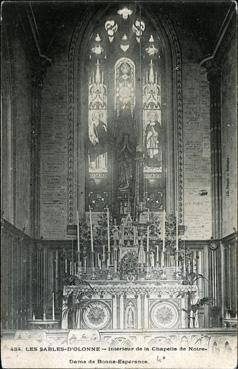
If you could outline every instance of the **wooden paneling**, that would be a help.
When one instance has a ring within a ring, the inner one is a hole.
[[[1,282],[2,306],[2,329],[22,329],[27,327],[27,320],[31,317],[32,311],[32,272],[31,268],[32,262],[33,240],[4,220],[2,223],[2,246],[1,250],[2,270]]]

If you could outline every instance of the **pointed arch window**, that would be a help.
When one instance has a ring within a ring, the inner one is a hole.
[[[163,148],[164,142],[161,106],[160,49],[160,43],[151,26],[133,10],[125,7],[104,20],[94,31],[91,36],[88,72],[88,180],[86,184],[87,196],[86,207],[91,206],[94,211],[101,211],[111,203],[118,209],[120,217],[139,206],[141,202],[152,211],[159,211],[163,209],[164,203],[164,174],[163,165],[164,159]],[[143,170],[137,168],[136,158],[139,147],[143,147]],[[128,116],[124,122],[123,117],[128,110]],[[118,125],[118,121],[123,123]]]

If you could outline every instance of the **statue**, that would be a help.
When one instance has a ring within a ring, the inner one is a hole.
[[[130,302],[127,312],[127,328],[134,328],[135,326],[135,325],[134,313],[132,305]]]
[[[107,150],[107,125],[103,122],[102,113],[103,112],[95,111],[93,113],[92,111],[92,116],[91,121],[89,125],[89,142],[90,160],[93,161],[100,155],[105,153]]]
[[[159,162],[161,162],[161,141],[160,132],[161,128],[159,123],[156,117],[156,112],[152,111],[149,116],[149,121],[146,126],[145,133],[145,142],[147,161],[147,165],[152,167],[154,166],[158,166]]]
[[[130,110],[126,104],[121,112],[119,117],[115,120],[114,125],[114,133],[116,147],[115,158],[115,164],[119,166],[117,167],[118,179],[118,187],[119,191],[126,191],[130,189],[134,178],[134,172],[135,162],[134,164],[136,149],[136,144],[135,123]]]

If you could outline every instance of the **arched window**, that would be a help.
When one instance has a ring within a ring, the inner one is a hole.
[[[75,29],[69,49],[68,136],[68,224],[73,224],[77,208],[82,215],[91,206],[92,210],[102,212],[108,205],[114,217],[120,218],[129,212],[136,219],[141,210],[146,208],[159,213],[165,208],[168,214],[178,210],[179,222],[183,224],[183,152],[182,71],[181,52],[176,33],[168,15],[160,13],[155,18],[145,7],[137,5],[119,8],[115,4],[95,13],[92,8],[85,16],[85,22],[79,22]]]
[[[88,141],[87,145],[88,157],[88,174],[86,184],[86,210],[89,206],[95,211],[103,211],[107,206],[114,207],[114,215],[120,217],[128,213],[137,212],[141,204],[152,211],[161,211],[164,206],[163,148],[165,144],[163,130],[161,104],[161,78],[160,61],[162,50],[159,37],[151,25],[134,10],[125,7],[104,18],[91,34],[88,57]],[[138,166],[138,159],[142,165]]]

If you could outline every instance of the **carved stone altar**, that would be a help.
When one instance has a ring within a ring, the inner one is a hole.
[[[185,313],[182,309],[186,309],[187,305],[187,297],[179,297],[182,293],[193,292],[196,294],[197,286],[183,285],[176,280],[166,281],[127,281],[123,283],[118,280],[113,280],[107,281],[105,280],[95,281],[90,280],[90,285],[92,289],[92,299],[83,298],[81,305],[75,313],[76,317],[73,320],[75,324],[74,328],[101,330],[104,329],[118,329],[122,330],[133,329],[166,329],[185,328],[187,325]],[[68,296],[72,296],[76,300],[79,294],[85,296],[90,292],[90,287],[86,285],[78,286],[65,286],[63,292],[65,305],[67,301]],[[63,330],[68,328],[68,315],[63,313],[65,310],[63,306],[62,325]]]

